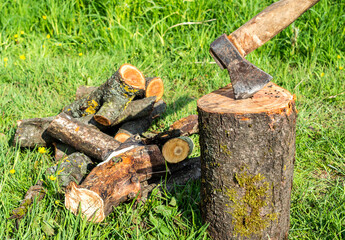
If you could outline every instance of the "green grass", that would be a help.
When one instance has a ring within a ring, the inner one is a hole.
[[[202,224],[198,207],[199,201],[199,182],[192,182],[186,186],[181,186],[170,192],[156,192],[146,204],[132,208],[133,203],[120,205],[102,224],[91,224],[65,210],[59,188],[47,179],[43,171],[52,164],[53,159],[47,154],[38,154],[37,149],[21,150],[9,145],[16,128],[16,119],[51,116],[56,114],[73,99],[78,85],[100,85],[122,64],[128,62],[138,67],[147,76],[161,76],[165,85],[165,99],[168,105],[167,113],[155,123],[154,129],[163,129],[179,118],[196,113],[196,99],[230,82],[228,75],[216,66],[208,52],[209,44],[222,33],[229,34],[273,1],[244,0],[232,1],[201,0],[117,1],[68,1],[48,0],[44,1],[16,0],[10,1],[0,0],[0,208],[0,239],[42,239],[55,232],[52,238],[63,239],[153,239],[207,239],[206,226]],[[274,82],[296,94],[299,113],[297,126],[296,159],[291,209],[290,239],[345,239],[345,233],[345,83],[345,43],[345,0],[323,0],[294,23],[265,45],[252,53],[246,58],[274,77]],[[29,214],[16,226],[15,221],[7,219],[23,197],[27,189],[41,179],[48,184],[49,193],[39,205],[34,205]],[[205,21],[217,19],[200,24],[172,26],[180,23]],[[195,149],[194,156],[199,155],[199,149]],[[22,54],[26,60],[19,59]],[[16,169],[12,175],[10,169]]]

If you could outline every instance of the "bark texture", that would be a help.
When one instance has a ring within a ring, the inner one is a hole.
[[[18,127],[14,136],[13,145],[18,145],[21,147],[27,147],[32,148],[36,146],[46,146],[52,143],[55,140],[47,134],[46,130],[49,125],[54,118],[55,117],[47,117],[45,118],[37,118],[21,120],[17,121],[17,125]]]
[[[54,149],[54,157],[56,161],[58,161],[62,159],[75,152],[77,151],[72,147],[70,147],[70,146],[60,142],[55,142],[53,143]]]
[[[99,87],[92,91],[89,95],[75,101],[63,109],[63,112],[75,118],[79,118],[87,115],[94,114],[101,109],[102,104],[109,104],[109,102],[117,102],[117,106],[112,110],[111,114],[116,115],[120,113],[131,100],[135,97],[135,93],[140,89],[145,89],[145,80],[142,74],[138,69],[133,66],[129,64],[123,64],[106,82]]]
[[[146,144],[156,144],[160,146],[163,146],[168,140],[182,136],[188,136],[199,133],[198,124],[198,115],[190,115],[184,118],[183,118],[176,121],[169,127],[168,131],[160,132],[162,133],[154,134],[148,133],[142,141]]]
[[[32,148],[38,146],[46,146],[51,144],[57,141],[47,133],[47,129],[49,125],[56,117],[46,117],[44,118],[38,118],[19,120],[17,122],[18,127],[13,141],[13,145],[17,144],[21,147],[27,147]],[[76,119],[80,122],[87,124],[95,129],[105,130],[107,128],[93,120],[93,115],[89,115]]]
[[[137,147],[114,157],[94,168],[81,185],[77,185],[72,181],[66,189],[65,202],[66,208],[70,209],[74,214],[78,214],[79,210],[89,221],[102,222],[106,216],[112,212],[114,207],[121,203],[139,196],[139,192],[141,188],[140,183],[152,177],[154,171],[161,170],[164,166],[164,160],[158,147],[154,145]]]
[[[290,222],[289,218],[291,193],[293,177],[295,146],[295,137],[296,111],[293,96],[286,90],[270,83],[251,98],[235,101],[232,89],[230,85],[202,97],[198,103],[201,156],[201,209],[203,220],[210,224],[208,230],[212,239],[287,239]]]
[[[122,125],[116,134],[114,138],[119,142],[123,142],[132,137],[138,134],[140,135],[141,134],[148,130],[151,125],[152,121],[163,113],[164,113],[166,109],[166,105],[164,101],[161,100],[154,104],[153,110],[150,114],[150,115],[144,118],[137,119],[132,121],[126,122]]]
[[[53,120],[47,129],[48,134],[52,136],[60,141],[73,147],[77,150],[84,153],[89,156],[101,161],[105,160],[109,154],[115,150],[120,146],[120,142],[117,141],[110,136],[94,128],[82,123],[68,115],[64,113],[61,113]]]
[[[65,187],[72,181],[73,181],[79,185],[84,178],[91,170],[94,164],[89,157],[82,153],[78,152],[75,152],[55,163],[55,165],[47,169],[46,173],[50,175],[56,175],[60,186]]]
[[[77,100],[89,95],[90,94],[99,87],[93,86],[80,86],[77,88],[76,95],[76,100]]]
[[[124,122],[134,120],[140,118],[149,116],[153,109],[154,104],[156,100],[155,96],[151,97],[137,100],[130,102],[126,108],[118,115],[113,118],[114,116],[115,115],[111,114],[114,103],[116,105],[118,104],[114,102],[108,104],[103,106],[103,111],[98,112],[94,117],[95,120],[99,123],[105,126],[114,126],[122,122]],[[106,108],[111,108],[109,109]]]
[[[41,201],[44,197],[46,192],[42,185],[42,184],[41,180],[35,185],[30,187],[26,193],[23,200],[21,201],[20,206],[14,209],[13,210],[11,215],[8,219],[15,219],[19,220],[23,218],[27,213],[28,212],[30,207],[34,202],[35,198],[37,202]]]

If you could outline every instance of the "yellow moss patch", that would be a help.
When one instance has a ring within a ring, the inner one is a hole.
[[[242,172],[236,173],[235,177],[240,188],[232,189],[226,189],[226,195],[232,203],[229,207],[233,211],[227,212],[232,215],[235,235],[243,237],[248,237],[253,234],[259,234],[269,226],[270,222],[277,219],[277,213],[272,213],[264,214],[263,209],[267,206],[272,204],[271,199],[271,189],[270,184],[266,181],[264,176],[260,174],[254,175],[249,174],[247,171],[243,170]]]
[[[91,101],[88,101],[88,108],[86,109],[85,110],[86,113],[90,115],[90,114],[94,114],[96,113],[96,109],[99,105],[96,101],[92,99]]]
[[[231,156],[231,151],[228,149],[227,145],[220,145],[221,150],[226,154],[229,156]]]

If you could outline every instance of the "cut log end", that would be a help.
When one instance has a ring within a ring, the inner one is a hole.
[[[122,133],[117,133],[114,138],[116,140],[122,143],[123,143],[131,137],[131,135],[127,133],[121,132]]]
[[[71,182],[68,186],[66,190],[65,199],[65,205],[67,209],[68,209],[76,215],[78,215],[79,212],[88,219],[88,221],[100,222],[104,220],[105,216],[104,211],[104,204],[102,198],[96,193],[92,191],[87,189],[79,188],[75,182]]]
[[[222,113],[229,114],[233,113],[238,114],[267,113],[272,113],[281,112],[279,113],[285,112],[289,114],[292,110],[293,95],[286,90],[280,87],[273,83],[269,83],[260,91],[256,93],[253,97],[246,99],[239,100],[235,100],[233,91],[232,90],[231,83],[225,87],[204,96],[198,100],[198,106],[202,108],[204,111],[212,113]],[[277,112],[272,112],[272,110],[276,111]]]
[[[162,152],[163,156],[167,162],[172,163],[177,163],[182,161],[188,157],[191,153],[194,147],[193,141],[190,138],[186,137],[180,137],[178,138],[174,138],[170,140],[165,143],[162,149]]]
[[[146,80],[145,79],[143,75],[137,68],[130,64],[124,64],[120,67],[119,72],[123,79],[125,83],[137,89],[145,89]]]
[[[162,79],[158,77],[157,77],[150,79],[146,84],[146,89],[145,96],[147,97],[156,96],[156,102],[158,102],[162,97],[164,93],[164,85]]]
[[[93,117],[95,121],[104,126],[109,126],[111,125],[111,121],[106,117],[101,115],[94,115],[94,117]]]

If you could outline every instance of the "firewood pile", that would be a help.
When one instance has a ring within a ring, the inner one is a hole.
[[[76,93],[76,100],[64,108],[59,115],[50,117],[19,120],[17,130],[14,139],[14,145],[29,148],[52,146],[56,163],[45,171],[47,175],[55,177],[65,193],[65,207],[75,214],[82,213],[89,221],[100,222],[120,203],[133,199],[145,199],[152,190],[161,183],[162,175],[166,181],[167,186],[174,184],[185,184],[188,180],[199,178],[200,174],[200,167],[199,158],[188,158],[192,151],[194,145],[189,136],[198,133],[198,115],[191,115],[177,121],[170,126],[168,130],[159,132],[147,132],[154,120],[159,117],[166,111],[166,103],[162,100],[164,89],[162,78],[157,77],[147,78],[135,67],[129,64],[123,64],[105,83],[97,87],[80,86]],[[19,208],[15,209],[11,218],[21,219],[28,209],[27,204],[33,202],[34,197],[42,199],[45,191],[43,185],[40,181],[36,186],[30,188]]]

